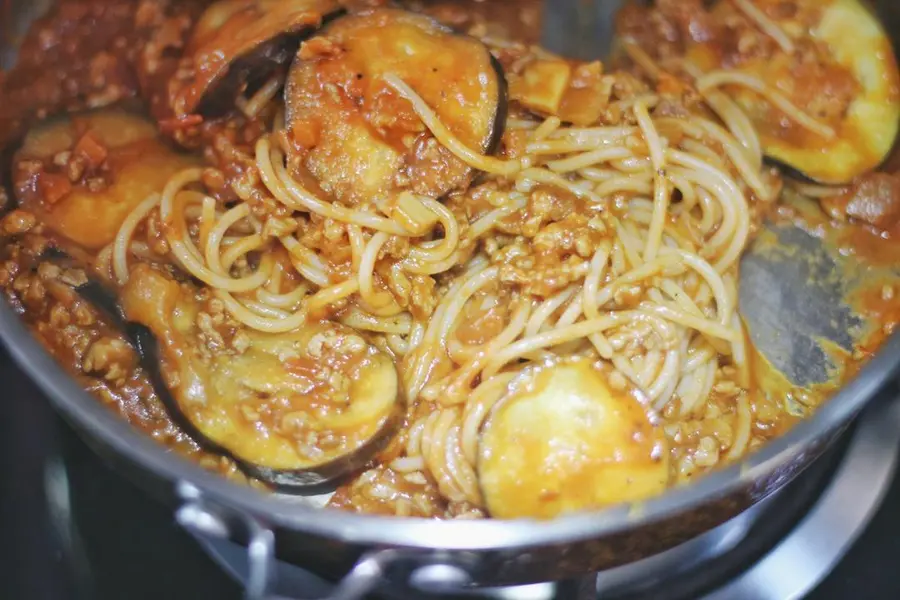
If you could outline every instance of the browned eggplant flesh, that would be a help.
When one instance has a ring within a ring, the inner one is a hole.
[[[215,303],[190,283],[176,281],[170,274],[144,264],[134,269],[118,303],[104,285],[91,278],[75,290],[120,328],[135,347],[157,393],[170,414],[201,446],[232,458],[247,474],[283,491],[298,493],[320,493],[324,487],[366,466],[390,442],[400,426],[404,409],[396,369],[390,357],[372,346],[348,326],[327,322],[310,323],[290,333],[273,335],[247,331],[227,322],[222,313],[209,312]]]
[[[381,207],[402,190],[437,198],[468,183],[472,169],[448,151],[425,126],[411,103],[386,81],[384,76],[393,75],[411,88],[459,141],[477,153],[491,153],[499,141],[505,121],[506,101],[505,81],[501,69],[484,44],[473,38],[458,34],[426,16],[396,9],[379,9],[338,18],[303,44],[289,72],[285,93],[288,135],[291,143],[292,168],[311,173],[326,193],[347,204],[375,203]]]
[[[13,158],[11,179],[16,199],[21,207],[39,216],[42,222],[63,239],[89,251],[99,250],[113,241],[122,223],[130,212],[149,195],[162,189],[169,178],[180,170],[202,164],[199,157],[177,152],[162,140],[154,123],[143,116],[121,109],[108,108],[52,119],[32,128]]]
[[[549,518],[565,513],[636,501],[661,493],[668,484],[668,457],[665,437],[659,424],[634,395],[613,388],[601,369],[589,359],[574,358],[524,371],[495,407],[483,431],[480,444],[479,477],[482,492],[492,516],[500,518]]]

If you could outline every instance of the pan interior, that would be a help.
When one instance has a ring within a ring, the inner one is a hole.
[[[763,393],[782,395],[796,391],[807,391],[814,400],[821,400],[855,372],[853,365],[862,356],[855,356],[856,349],[882,333],[884,313],[873,309],[865,300],[888,289],[900,289],[900,262],[847,252],[845,231],[821,228],[828,219],[815,202],[787,191],[781,200],[789,209],[790,217],[782,215],[767,221],[742,259],[739,290],[740,312],[751,340],[761,359],[758,363],[771,373],[759,382]],[[0,66],[7,67],[14,61],[13,40],[52,3],[46,0],[19,4],[12,19],[0,25]],[[331,494],[304,497],[277,494],[284,501],[319,508],[324,506]],[[888,21],[900,19],[900,8],[889,7]],[[900,257],[900,246],[894,241],[885,251]]]
[[[852,374],[847,365],[862,357],[853,351],[883,331],[882,314],[864,300],[872,296],[889,295],[900,280],[900,271],[887,260],[878,260],[846,250],[844,230],[818,227],[828,219],[813,200],[787,192],[781,200],[796,218],[770,220],[746,253],[741,263],[740,310],[753,344],[766,361],[793,386],[808,388],[838,384],[842,378]],[[885,241],[885,250],[890,251],[890,244]]]

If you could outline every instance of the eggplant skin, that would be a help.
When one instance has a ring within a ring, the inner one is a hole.
[[[809,28],[798,41],[805,45],[791,54],[780,52],[761,58],[739,55],[740,61],[726,70],[749,75],[781,93],[809,117],[831,130],[831,135],[809,130],[759,96],[756,91],[740,86],[727,86],[726,92],[746,111],[757,130],[765,157],[794,177],[831,185],[842,185],[880,167],[894,146],[900,125],[900,74],[891,41],[875,14],[860,0],[798,0],[793,3],[803,18],[803,26]],[[688,60],[704,71],[723,70],[723,62],[736,61],[735,56],[722,57],[720,40],[693,44],[688,50]],[[722,1],[714,6],[713,13],[718,20],[725,20],[733,5]]]
[[[419,13],[384,8],[343,16],[322,29],[319,34],[304,42],[290,69],[284,93],[292,169],[310,172],[326,194],[351,205],[389,201],[397,192],[406,190],[436,198],[469,184],[473,170],[442,146],[428,131],[413,110],[382,78],[392,73],[409,85],[462,143],[479,152],[488,153],[497,149],[505,123],[507,92],[502,69],[483,42],[458,33]]]
[[[169,104],[175,118],[198,113],[206,117],[219,116],[233,109],[235,100],[238,95],[261,84],[280,69],[286,68],[303,38],[314,32],[327,19],[344,11],[336,0],[220,0],[208,7],[196,24],[178,69],[169,83]]]
[[[162,357],[156,337],[146,326],[132,322],[126,326],[126,335],[136,348],[153,387],[169,415],[190,437],[207,451],[230,458],[245,474],[266,484],[276,491],[292,494],[315,495],[331,491],[344,480],[367,467],[380,452],[387,448],[403,425],[404,413],[399,402],[380,427],[377,434],[349,453],[310,467],[291,469],[276,469],[252,462],[210,438],[186,416],[178,402],[169,390],[161,369]]]
[[[509,103],[509,88],[505,73],[501,63],[495,56],[491,55],[490,60],[498,81],[498,95],[497,106],[491,128],[491,134],[484,148],[485,153],[489,155],[495,154],[500,147],[503,136],[508,115]]]
[[[246,474],[283,491],[302,494],[317,493],[367,465],[392,440],[401,425],[405,407],[395,364],[389,356],[369,345],[349,327],[329,322],[310,323],[287,334],[269,334],[240,330],[244,336],[239,350],[214,342],[210,349],[208,336],[217,334],[202,325],[204,304],[198,300],[192,283],[179,283],[159,270],[143,264],[136,266],[121,293],[122,311],[128,322],[126,329],[158,394],[173,419],[203,448],[230,457]]]
[[[596,509],[620,503],[639,501],[665,491],[669,481],[666,441],[660,426],[652,422],[644,406],[631,394],[611,390],[603,374],[590,359],[568,359],[527,370],[512,383],[507,393],[494,408],[481,434],[478,467],[478,474],[481,491],[490,515],[496,518],[528,518],[547,519],[575,511]]]

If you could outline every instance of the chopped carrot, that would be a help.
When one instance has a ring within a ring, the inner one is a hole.
[[[318,144],[320,137],[321,123],[317,120],[299,118],[291,125],[291,132],[296,143],[302,148],[310,149],[314,147]]]
[[[41,197],[46,204],[54,205],[70,193],[72,189],[72,184],[65,175],[56,173],[49,173],[45,171],[40,173],[38,180],[38,187]]]
[[[91,131],[87,131],[79,140],[74,148],[75,154],[82,157],[86,160],[88,167],[95,169],[103,164],[108,155],[108,151],[97,139]]]

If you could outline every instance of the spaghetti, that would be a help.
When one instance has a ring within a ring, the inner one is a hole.
[[[273,235],[245,201],[226,207],[204,193],[198,168],[179,173],[162,191],[139,204],[123,223],[112,249],[112,273],[121,284],[128,279],[128,248],[138,240],[142,222],[156,212],[163,223],[171,261],[212,288],[233,318],[249,328],[271,333],[291,331],[311,319],[329,315],[385,341],[401,364],[409,407],[405,449],[388,467],[401,474],[420,473],[435,482],[442,498],[476,512],[484,509],[475,474],[478,431],[507,384],[526,366],[559,355],[596,355],[613,366],[612,380],[635,388],[653,412],[687,418],[697,413],[713,387],[729,381],[739,399],[747,370],[744,334],[736,315],[737,261],[751,233],[751,204],[772,200],[751,143],[706,118],[653,117],[645,98],[638,98],[618,125],[584,128],[563,125],[557,117],[534,121],[517,114],[517,130],[528,132],[523,154],[515,158],[490,158],[462,145],[411,87],[390,73],[384,81],[407,101],[442,146],[469,165],[490,175],[486,182],[445,203],[403,191],[390,208],[373,206],[346,208],[314,193],[290,173],[277,129],[256,142],[255,163],[265,193],[290,215],[290,234]],[[306,244],[297,225],[326,222],[348,250],[341,258]],[[735,434],[727,455],[739,457],[749,443],[745,399],[732,406]],[[558,225],[535,205],[543,197],[563,208],[567,240],[553,230]],[[411,288],[424,282],[435,291],[430,298],[416,298]],[[473,210],[473,197],[488,190],[489,205]],[[706,75],[701,90],[733,79]],[[483,324],[482,333],[466,324]]]
[[[166,262],[202,283],[237,327],[278,337],[325,319],[352,328],[394,359],[407,405],[403,431],[373,466],[335,496],[332,505],[406,515],[470,517],[489,516],[479,473],[479,440],[496,407],[534,369],[571,359],[588,359],[601,370],[611,390],[632,395],[672,444],[667,485],[676,485],[714,466],[741,458],[768,435],[754,429],[755,411],[765,410],[767,400],[753,396],[753,355],[738,312],[739,259],[784,184],[778,172],[763,163],[763,143],[754,123],[732,93],[737,87],[751,90],[787,120],[824,141],[837,132],[755,75],[708,66],[703,71],[685,55],[652,52],[634,35],[622,44],[632,70],[605,72],[594,82],[582,71],[578,85],[602,96],[603,109],[580,126],[564,116],[565,98],[539,115],[529,109],[524,74],[530,65],[562,62],[542,51],[507,43],[493,49],[504,58],[514,99],[498,154],[489,155],[465,142],[459,128],[403,68],[355,75],[354,85],[371,87],[399,121],[416,123],[412,133],[389,143],[472,176],[440,198],[416,186],[415,169],[396,169],[388,192],[342,195],[328,186],[345,180],[301,160],[321,124],[292,128],[277,97],[284,78],[274,76],[236,106],[244,117],[263,120],[266,128],[245,146],[228,148],[245,177],[236,183],[218,168],[189,168],[172,177],[164,188],[136,205],[98,261],[117,284],[126,285],[135,263]],[[802,49],[781,26],[747,0],[733,0],[739,14],[789,56]],[[835,188],[787,180],[797,192],[827,197]],[[347,153],[371,151],[375,163],[382,147],[363,140]],[[334,153],[335,169],[358,167]],[[208,182],[229,180],[228,194]],[[534,106],[554,105],[543,95]],[[337,127],[344,115],[325,124]]]
[[[236,12],[228,0],[189,4],[116,0],[86,14],[54,9],[25,37],[20,62],[1,83],[4,139],[22,139],[9,166],[9,207],[0,225],[0,288],[43,343],[99,397],[132,423],[218,472],[294,494],[353,473],[330,497],[330,507],[425,518],[540,517],[643,500],[745,456],[810,413],[838,380],[801,390],[772,372],[743,330],[738,293],[741,259],[766,218],[799,220],[825,240],[863,255],[879,254],[900,220],[900,181],[886,158],[900,122],[898,69],[882,26],[857,0],[744,0],[626,3],[616,18],[620,52],[610,64],[569,60],[530,45],[538,24],[488,3],[302,3],[258,3]],[[870,337],[861,325],[845,376],[874,351],[892,327],[893,287],[878,282],[878,289],[852,299],[881,330]],[[145,341],[97,308],[79,286],[99,276],[118,291],[121,316],[156,338],[158,352],[134,354]],[[71,64],[41,50],[49,34],[72,47]],[[108,39],[87,40],[89,21],[113,16]],[[792,194],[817,199],[829,219],[809,220],[814,204],[794,201]],[[125,98],[143,102],[147,114],[107,104]]]

